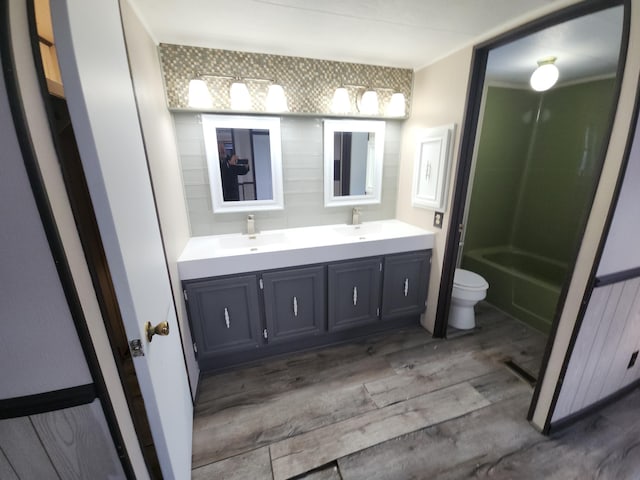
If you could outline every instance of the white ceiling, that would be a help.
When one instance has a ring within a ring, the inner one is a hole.
[[[558,0],[261,0],[130,0],[158,42],[234,50],[286,55],[417,69],[467,45],[484,33],[548,5]]]
[[[565,4],[563,0],[227,0],[129,0],[157,42],[323,59],[418,69],[442,57],[476,41],[488,32],[527,16],[554,3]],[[619,42],[622,9],[618,8],[616,13],[603,13],[568,22],[492,51],[490,57],[488,77],[493,80],[514,83],[525,83],[536,65],[536,60],[551,55],[557,56],[562,82],[583,75],[597,75],[614,71]]]

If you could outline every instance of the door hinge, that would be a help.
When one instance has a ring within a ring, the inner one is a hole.
[[[264,285],[263,280],[261,277],[259,280],[259,285],[261,290],[265,289],[264,288]]]
[[[145,355],[144,352],[143,345],[140,339],[134,339],[129,342],[129,343],[130,350],[132,357],[140,357]]]
[[[188,301],[188,295],[186,290],[183,290],[183,296],[185,301]]]
[[[379,271],[382,272],[383,270],[383,265],[381,261],[379,264]]]
[[[268,334],[267,329],[264,329],[263,331],[263,335],[264,339],[267,339],[268,338]]]
[[[380,315],[380,308],[377,308],[377,317],[381,316]]]
[[[196,353],[197,355],[198,351],[197,346],[195,342],[193,343],[193,347],[194,353]]]

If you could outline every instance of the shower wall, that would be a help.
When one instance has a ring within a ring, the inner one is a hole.
[[[462,260],[463,267],[491,277],[496,268],[507,275],[507,279],[494,279],[494,288],[488,288],[488,301],[543,330],[549,329],[558,294],[550,295],[545,301],[525,302],[527,298],[537,297],[516,280],[524,275],[535,283],[539,280],[545,288],[548,283],[559,294],[564,275],[580,241],[580,236],[590,209],[591,195],[595,187],[602,157],[601,152],[612,105],[615,82],[613,78],[555,88],[542,94],[526,89],[489,87],[486,94],[484,114],[482,120]],[[549,265],[560,272],[555,281],[535,275],[538,268],[528,272],[525,263],[512,260],[522,257],[518,251],[539,263]],[[488,265],[485,271],[482,258],[513,259],[504,265]],[[514,255],[492,255],[492,252],[514,252]],[[535,305],[541,305],[540,311],[536,311]]]

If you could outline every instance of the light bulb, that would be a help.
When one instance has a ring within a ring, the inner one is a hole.
[[[403,93],[393,93],[387,107],[386,114],[387,116],[396,117],[404,117],[406,114],[406,108],[405,97]]]
[[[342,114],[350,113],[351,105],[348,92],[345,87],[338,87],[335,91],[334,95],[332,100],[331,109],[333,113],[344,113]]]
[[[368,115],[378,115],[378,99],[377,92],[373,90],[366,90],[362,95],[359,109],[361,113]]]
[[[530,84],[533,89],[537,91],[545,91],[551,88],[557,81],[559,77],[559,71],[557,67],[554,63],[555,61],[555,57],[546,61],[540,61],[538,67],[531,76],[530,80]]]
[[[189,82],[188,101],[188,106],[192,108],[200,108],[207,109],[213,108],[213,102],[206,83],[203,79],[197,78],[192,80]]]
[[[234,82],[233,82],[230,88],[230,104],[232,110],[238,110],[247,111],[252,110],[251,101],[250,95],[246,84],[239,80]]]
[[[287,101],[284,90],[282,86],[278,84],[273,84],[269,86],[269,87],[266,99],[266,110],[270,112],[285,112],[289,111]]]

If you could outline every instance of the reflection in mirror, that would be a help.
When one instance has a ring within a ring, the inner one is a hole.
[[[325,206],[354,205],[380,203],[385,123],[380,121],[336,120],[325,120],[324,125],[325,197]]]
[[[226,116],[216,115],[202,115],[202,121],[214,213],[282,209],[283,205],[281,162],[280,127],[279,118]]]

